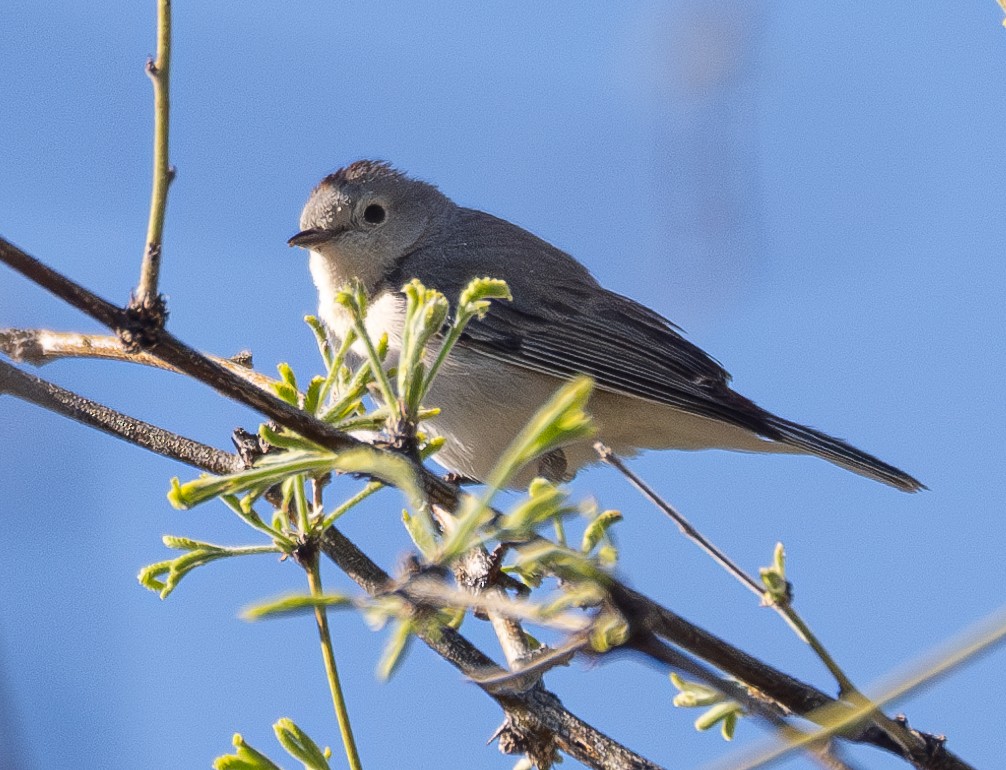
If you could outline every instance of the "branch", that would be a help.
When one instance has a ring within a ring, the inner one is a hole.
[[[816,722],[821,719],[820,710],[828,706],[830,713],[827,722],[836,721],[843,713],[852,714],[857,710],[846,702],[838,700],[762,662],[684,619],[645,596],[613,580],[608,587],[611,600],[628,621],[634,633],[644,630],[684,648],[727,674],[754,688],[791,712]],[[912,746],[904,747],[891,739],[886,732],[871,724],[863,726],[863,718],[869,720],[870,712],[865,712],[857,722],[859,729],[848,729],[841,734],[843,738],[855,742],[873,745],[901,757],[920,770],[972,770],[971,766],[946,749],[944,739],[904,727],[912,736]]]
[[[242,460],[237,456],[170,432],[151,424],[138,420],[51,383],[23,372],[0,360],[0,393],[12,395],[166,457],[180,461],[218,475],[236,472],[244,467]]]
[[[684,535],[695,543],[716,562],[760,599],[764,599],[765,593],[764,587],[760,585],[735,564],[730,558],[705,537],[679,512],[661,497],[642,479],[630,469],[624,463],[613,451],[601,442],[595,442],[594,448],[601,460],[611,465],[624,475],[641,494],[674,521]]]
[[[504,709],[509,720],[497,734],[502,751],[527,754],[540,767],[550,767],[554,760],[556,747],[592,767],[656,770],[660,767],[637,755],[565,710],[556,696],[538,687],[521,694],[490,694]],[[151,354],[230,397],[256,409],[302,435],[330,449],[341,450],[361,443],[338,431],[241,380],[237,376],[188,347],[163,330],[157,330]],[[137,421],[51,385],[0,362],[4,390],[170,457],[177,453],[160,451],[159,440],[145,441],[143,430],[151,430],[153,436],[170,435],[155,426]],[[125,312],[54,271],[0,237],[0,259],[45,288],[114,330],[131,322]],[[332,527],[324,534],[323,549],[348,575],[370,593],[386,590],[390,577]],[[423,631],[419,636],[436,652],[464,672],[478,673],[498,666],[454,629],[444,628],[437,633]],[[453,509],[457,503],[457,489],[421,467],[423,485],[432,501]],[[202,458],[193,453],[186,456],[185,461],[215,473],[230,473],[235,467],[220,467],[215,449]],[[42,395],[49,387],[62,392],[63,398],[45,399]],[[63,408],[62,401],[83,403],[83,409]],[[25,383],[40,383],[33,387]]]
[[[159,310],[163,321],[163,301],[158,292],[158,285],[168,189],[175,173],[169,162],[169,131],[170,101],[169,97],[171,42],[171,0],[158,0],[157,53],[156,60],[147,60],[146,71],[152,82],[154,95],[154,155],[152,192],[146,244],[139,282],[134,300],[134,307]]]
[[[44,329],[0,329],[0,351],[15,361],[23,361],[40,367],[59,360],[70,358],[101,359],[133,363],[174,372],[180,371],[147,352],[132,352],[126,349],[119,338],[111,335],[96,335],[74,332],[61,332]],[[241,352],[229,358],[222,358],[206,353],[208,358],[259,387],[268,390],[275,380],[252,369],[251,353]]]

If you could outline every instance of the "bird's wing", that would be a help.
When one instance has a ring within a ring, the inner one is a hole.
[[[730,375],[700,348],[686,340],[670,321],[632,300],[604,289],[569,255],[516,226],[483,213],[461,208],[447,235],[432,239],[404,258],[381,289],[396,291],[413,276],[444,293],[453,303],[471,278],[489,277],[506,279],[513,295],[513,302],[496,302],[484,319],[471,321],[458,343],[509,364],[560,378],[583,374],[591,376],[600,389],[657,403],[707,418],[727,422],[907,491],[924,488],[918,480],[879,459],[825,433],[773,415],[729,388]]]
[[[432,240],[402,262],[386,288],[396,288],[413,276],[434,287],[454,301],[471,278],[484,276],[506,279],[513,295],[513,302],[496,302],[484,319],[471,321],[459,343],[503,362],[565,379],[580,373],[592,376],[598,388],[647,400],[744,427],[768,438],[776,438],[764,411],[729,389],[729,375],[717,361],[686,339],[670,321],[636,302],[602,288],[583,266],[572,257],[513,224],[480,212],[462,209],[447,238]]]
[[[484,319],[470,322],[460,343],[484,354],[513,365],[564,378],[582,373],[591,376],[600,389],[640,398],[710,418],[728,421],[770,438],[775,437],[761,409],[728,388],[729,375],[716,361],[683,337],[666,320],[629,299],[604,291],[592,308],[574,311],[560,310],[566,303],[551,304],[547,312],[531,311],[516,300],[512,303],[496,303]],[[564,299],[562,287],[553,287],[558,300]]]

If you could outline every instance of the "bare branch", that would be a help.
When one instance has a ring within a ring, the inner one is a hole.
[[[59,360],[77,358],[119,361],[138,364],[174,372],[179,371],[148,352],[129,352],[118,337],[107,335],[97,335],[74,332],[62,332],[45,329],[0,329],[0,351],[16,361],[23,361],[40,367]],[[251,368],[251,354],[245,351],[228,358],[205,354],[209,359],[263,389],[269,389],[275,380],[260,373]]]
[[[232,473],[244,467],[238,456],[200,443],[131,417],[48,382],[23,372],[0,360],[0,392],[12,395],[159,454],[217,474]]]
[[[626,466],[618,456],[601,442],[596,442],[594,447],[601,460],[611,465],[621,472],[639,492],[676,523],[683,534],[695,543],[715,561],[762,600],[764,597],[764,588],[740,568],[724,553],[705,537],[679,512],[654,491],[647,483]]]
[[[154,95],[154,148],[153,179],[150,210],[145,249],[140,278],[134,299],[134,306],[139,308],[158,309],[163,323],[164,306],[158,287],[168,189],[174,176],[174,171],[169,162],[170,76],[171,42],[171,0],[158,0],[157,49],[156,59],[147,61],[146,70],[152,82]]]

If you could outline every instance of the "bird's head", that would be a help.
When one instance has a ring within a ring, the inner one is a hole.
[[[399,261],[413,251],[436,222],[450,213],[454,205],[432,185],[410,178],[384,162],[360,160],[324,178],[312,192],[302,212],[299,232],[289,239],[288,244],[312,251],[312,271],[317,279],[341,284],[353,278],[359,279],[369,292],[373,292],[395,269]]]

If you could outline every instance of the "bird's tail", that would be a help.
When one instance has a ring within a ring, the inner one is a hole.
[[[818,430],[771,415],[767,419],[774,432],[773,439],[788,445],[799,451],[815,455],[858,474],[880,481],[907,492],[914,492],[928,488],[915,478],[901,470],[839,439],[830,436]]]

